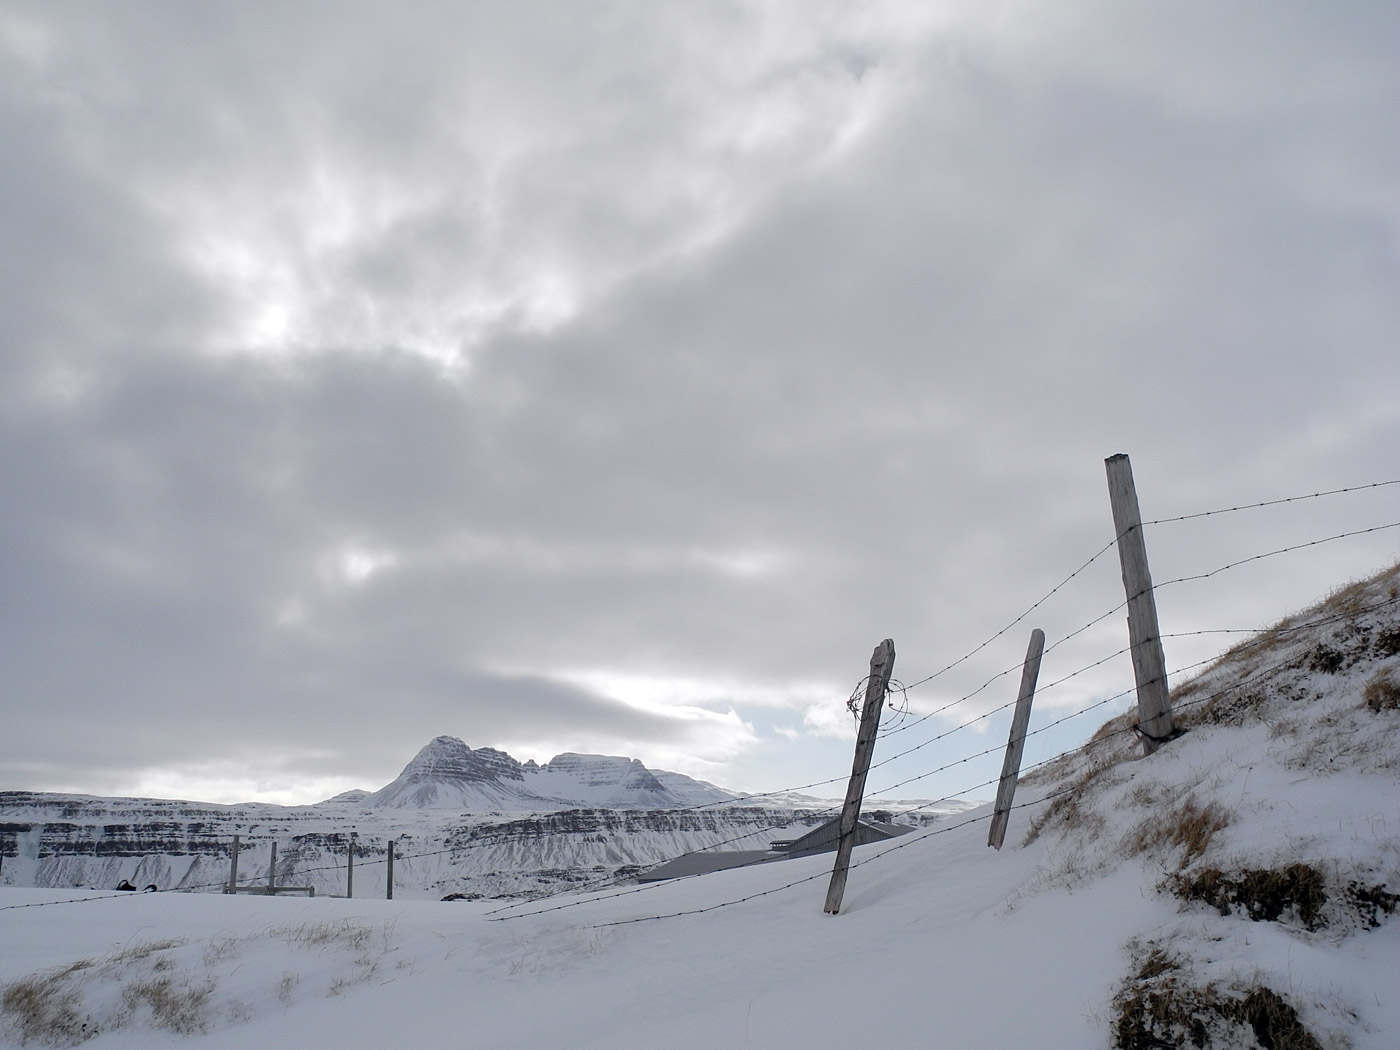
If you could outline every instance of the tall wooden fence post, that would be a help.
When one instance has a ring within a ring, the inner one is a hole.
[[[390,840],[388,845],[387,858],[386,899],[393,900],[394,880],[394,864],[397,838]]]
[[[355,842],[356,834],[352,832],[349,839],[347,850],[347,887],[346,898],[353,898],[353,886],[354,864]]]
[[[830,914],[839,914],[848,873],[851,852],[855,841],[865,782],[870,765],[881,713],[895,659],[894,642],[886,638],[876,647],[872,656],[857,738],[853,768],[840,821],[837,856],[823,911]]]
[[[236,893],[240,844],[240,836],[236,833],[232,838],[232,845],[230,857],[230,869],[226,893],[231,894]]]
[[[1123,581],[1127,597],[1128,621],[1132,659],[1138,699],[1138,727],[1143,737],[1145,755],[1151,754],[1171,737],[1173,729],[1166,670],[1138,503],[1129,458],[1126,454],[1116,454],[1105,461]]]
[[[1003,844],[1016,787],[1039,669],[1044,648],[1045,635],[1038,627],[1032,631],[1027,653],[1023,667],[1023,674],[1008,741],[987,844],[999,850]]]
[[[275,895],[276,889],[276,883],[277,845],[274,840],[271,844],[267,892],[268,895]]]

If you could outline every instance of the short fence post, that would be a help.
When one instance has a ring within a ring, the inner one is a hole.
[[[386,899],[393,900],[394,878],[394,864],[397,839],[391,839],[388,844],[387,859]]]
[[[268,880],[267,894],[271,896],[275,896],[276,885],[275,884],[275,878],[277,858],[277,843],[273,841],[270,848],[270,858]]]
[[[1172,736],[1173,729],[1166,669],[1139,510],[1129,458],[1126,454],[1116,454],[1105,461],[1123,581],[1126,593],[1131,650],[1138,700],[1138,728],[1143,737],[1144,755],[1149,755]]]
[[[1038,628],[1033,630],[1023,668],[1023,675],[1011,727],[987,844],[999,850],[1003,844],[1016,787],[1039,669],[1043,653],[1045,637],[1043,631]]]
[[[347,856],[347,890],[346,895],[347,899],[353,898],[354,849],[356,833],[352,832],[348,841]]]
[[[894,642],[886,639],[876,647],[872,656],[857,738],[853,768],[840,821],[837,854],[824,909],[829,914],[839,914],[848,874],[850,857],[856,836],[865,783],[871,761],[882,708],[895,660]]]
[[[236,893],[240,845],[240,837],[237,833],[232,836],[232,845],[230,857],[230,869],[226,893],[231,894]]]

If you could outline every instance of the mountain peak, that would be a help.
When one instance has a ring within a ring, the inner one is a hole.
[[[443,735],[433,738],[413,758],[394,781],[365,798],[364,803],[372,807],[548,810],[568,808],[668,808],[723,801],[734,796],[730,792],[662,770],[660,777],[638,760],[628,757],[562,753],[541,766],[532,761],[522,764],[505,752],[487,747],[472,749],[459,738]]]

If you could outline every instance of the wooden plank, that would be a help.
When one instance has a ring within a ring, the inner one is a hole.
[[[1128,624],[1138,703],[1138,726],[1143,735],[1144,754],[1150,755],[1173,734],[1173,729],[1166,669],[1139,508],[1129,459],[1126,454],[1116,454],[1105,461],[1123,582],[1128,601]]]
[[[852,772],[841,818],[837,855],[824,909],[829,914],[839,914],[849,868],[850,854],[855,842],[855,833],[860,813],[864,787],[871,761],[882,708],[895,660],[894,642],[886,638],[873,651],[858,733]]]
[[[230,859],[230,870],[226,892],[230,894],[236,892],[240,847],[240,836],[236,833],[232,838],[232,843]]]
[[[987,843],[998,850],[1002,847],[1016,788],[1033,699],[1045,641],[1044,632],[1038,628],[1032,632],[1023,668],[1023,674],[1012,722]]]

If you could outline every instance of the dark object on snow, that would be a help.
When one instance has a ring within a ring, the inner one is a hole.
[[[137,891],[137,887],[133,885],[127,880],[123,879],[118,885],[116,889],[120,891]],[[148,884],[142,892],[158,892],[158,887],[154,884]]]

